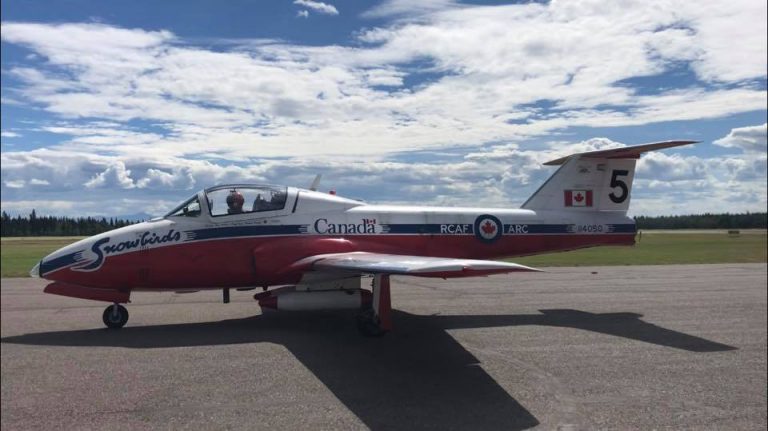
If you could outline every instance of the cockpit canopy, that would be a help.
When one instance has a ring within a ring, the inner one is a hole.
[[[195,217],[200,216],[202,212],[199,200],[197,194],[191,198],[172,210],[167,214],[163,217],[177,217],[181,216],[188,217]]]
[[[207,201],[207,208],[210,216],[215,217],[242,214],[278,211],[285,208],[287,197],[287,187],[264,185],[241,185],[225,185],[209,188],[204,191],[203,195]],[[197,194],[168,213],[165,217],[199,217],[202,213],[203,207]]]
[[[214,217],[235,214],[281,210],[285,207],[287,196],[287,187],[265,186],[222,186],[206,190],[206,194],[209,204],[210,215]],[[238,196],[238,199],[233,199],[229,196]],[[238,200],[241,204],[237,205]]]

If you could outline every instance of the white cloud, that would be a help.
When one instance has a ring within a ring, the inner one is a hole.
[[[25,102],[3,95],[4,96],[0,96],[0,104],[10,106],[24,106]]]
[[[637,167],[637,176],[641,178],[646,178],[661,182],[668,184],[672,181],[688,181],[705,179],[707,176],[708,167],[706,162],[696,157],[687,156],[682,156],[678,154],[670,154],[662,152],[653,152],[642,157]]]
[[[765,108],[766,92],[746,85],[724,88],[695,85],[665,90],[658,94],[638,96],[633,88],[620,82],[631,78],[662,73],[672,62],[715,62],[720,56],[704,56],[698,30],[710,24],[715,9],[676,7],[659,0],[654,7],[601,7],[599,2],[584,2],[584,13],[570,3],[535,4],[453,8],[450,3],[433,2],[420,20],[374,29],[360,35],[363,46],[305,46],[263,41],[234,51],[211,50],[184,43],[168,32],[120,29],[99,24],[60,24],[3,23],[2,41],[26,46],[46,59],[48,67],[15,67],[10,72],[25,84],[15,90],[60,118],[109,119],[125,130],[127,121],[142,120],[156,124],[157,133],[129,131],[130,137],[104,132],[63,141],[66,148],[127,155],[139,147],[153,154],[229,158],[341,155],[353,148],[356,154],[381,155],[398,151],[503,141],[518,142],[566,128],[640,125],[664,121],[712,118]],[[752,65],[738,62],[717,63],[718,80],[728,80],[730,75],[760,77]],[[735,51],[749,43],[763,43],[757,37],[732,43]],[[390,2],[381,6],[405,8],[406,3]],[[741,13],[733,19],[753,21]],[[56,128],[56,133],[69,134],[70,130]]]
[[[309,12],[306,10],[302,10],[298,11],[296,16],[299,18],[308,18],[309,16]]]
[[[625,144],[613,141],[607,138],[592,138],[578,143],[558,142],[554,142],[550,144],[550,148],[554,151],[556,155],[553,159],[567,156],[571,154],[605,150],[623,147],[626,145]]]
[[[3,199],[29,200],[21,194],[26,186],[50,200],[53,192],[86,201],[130,199],[150,206],[184,197],[191,188],[223,182],[260,181],[306,185],[318,170],[326,170],[328,180],[347,187],[352,195],[385,201],[466,204],[476,193],[488,197],[488,205],[520,204],[551,171],[539,163],[572,152],[622,145],[601,138],[572,144],[558,134],[572,127],[640,126],[671,121],[719,118],[743,112],[765,111],[766,90],[754,80],[765,81],[765,3],[744,0],[730,6],[714,2],[682,3],[670,0],[620,4],[596,0],[480,6],[459,5],[449,0],[412,2],[384,1],[363,16],[398,20],[363,32],[350,45],[304,46],[276,40],[225,41],[212,49],[163,31],[118,28],[102,24],[2,23],[2,42],[27,48],[32,56],[3,70],[13,79],[4,80],[3,104],[27,105],[45,111],[53,120],[29,128],[56,135],[57,143],[44,150],[6,152],[2,156]],[[640,173],[657,182],[639,180],[633,205],[640,213],[688,204],[707,210],[714,200],[751,195],[738,208],[756,208],[765,203],[765,185],[760,176],[766,147],[765,125],[734,130],[715,144],[748,150],[750,154],[712,160],[660,153],[640,162]],[[689,67],[698,78],[660,88],[639,87],[635,79],[652,77],[680,67]],[[691,195],[668,197],[669,187],[702,187],[712,190],[712,201]],[[394,162],[388,156],[413,150],[437,155],[439,163],[408,162],[402,154]],[[305,1],[295,5],[317,12],[309,3],[332,9],[331,4]]]
[[[766,153],[760,154],[753,154],[748,157],[741,158],[739,157],[733,157],[727,158],[722,161],[722,165],[729,173],[733,181],[744,182],[751,182],[765,186],[766,172],[768,168]],[[747,187],[751,184],[745,184]]]
[[[9,181],[4,181],[4,185],[9,188],[16,189],[23,188],[25,184],[25,181],[21,180],[11,180]]]
[[[567,153],[617,147],[624,144],[602,138],[574,143],[553,143],[550,148],[540,151],[527,150],[513,144],[495,145],[463,155],[459,152],[424,154],[425,162],[394,161],[387,159],[321,159],[296,158],[268,160],[246,165],[185,159],[177,157],[103,156],[47,150],[2,153],[4,202],[35,200],[39,204],[35,208],[42,214],[45,200],[73,200],[72,214],[93,214],[116,215],[140,212],[161,215],[197,189],[223,183],[271,183],[307,187],[317,173],[324,174],[321,190],[335,189],[342,197],[363,198],[374,203],[468,206],[519,207],[556,169],[541,164]],[[765,176],[766,158],[744,155],[708,159],[687,155],[685,148],[647,154],[639,161],[631,208],[633,214],[654,214],[716,212],[723,211],[725,201],[728,211],[762,211],[766,204]],[[101,200],[112,203],[99,209],[95,204]],[[50,183],[44,187],[25,187],[44,182]],[[747,196],[751,199],[738,201],[734,196]],[[78,184],[88,183],[85,194]],[[120,202],[127,199],[134,203],[132,207]]]
[[[0,131],[0,136],[4,138],[12,138],[21,137],[21,135],[15,132],[9,131],[2,131],[1,133]]]
[[[367,70],[364,75],[365,83],[370,86],[377,86],[398,87],[403,85],[403,79],[404,73],[390,68],[391,69],[375,69]]]
[[[401,0],[385,0],[365,12],[361,16],[365,18],[377,18],[396,17],[413,18],[421,16],[425,14],[437,12],[451,8],[457,7],[457,2],[453,0],[423,0],[419,1]]]
[[[170,172],[164,170],[151,168],[147,169],[146,176],[137,181],[136,186],[139,188],[178,189],[182,189],[191,190],[195,185],[195,180],[189,168],[182,168],[176,167]]]
[[[768,123],[759,125],[732,129],[728,135],[713,142],[716,145],[732,148],[739,148],[748,153],[760,153],[765,154],[768,149]]]
[[[134,67],[140,68],[146,65],[152,50],[160,47],[164,43],[170,41],[174,38],[170,32],[160,31],[129,30],[100,24],[50,24],[28,23],[6,23],[2,24],[3,30],[2,39],[7,42],[35,47],[37,53],[46,57],[54,63],[75,65],[90,64],[94,65],[97,61],[104,60],[108,62],[107,66],[117,66],[121,69],[130,66],[130,62],[135,62]],[[88,54],[78,58],[78,54]],[[95,39],[99,42],[94,44]]]
[[[83,184],[86,188],[114,188],[129,189],[135,187],[134,183],[130,176],[131,171],[126,168],[125,164],[121,161],[117,161],[113,163],[102,172],[98,174]]]
[[[690,3],[685,6],[685,13],[696,33],[695,40],[699,44],[698,57],[693,65],[697,73],[704,79],[715,81],[736,81],[765,76],[768,62],[768,40],[765,36],[768,32],[768,3],[761,1],[740,0],[725,2]]]
[[[338,15],[339,13],[336,7],[332,5],[327,3],[310,0],[294,0],[294,4],[310,9],[314,11],[322,14],[333,15]]]

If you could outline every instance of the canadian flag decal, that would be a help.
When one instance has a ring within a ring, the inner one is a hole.
[[[566,207],[593,207],[593,190],[564,190],[564,202]]]

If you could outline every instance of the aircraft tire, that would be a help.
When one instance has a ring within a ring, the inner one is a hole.
[[[103,317],[103,321],[106,326],[110,329],[120,329],[127,323],[129,316],[127,309],[123,306],[119,304],[115,304],[110,306],[109,306],[104,310]],[[117,306],[117,315],[113,311],[113,307]]]
[[[361,334],[367,337],[381,337],[388,332],[380,327],[378,318],[374,314],[372,309],[368,309],[360,312],[357,317],[357,328]]]

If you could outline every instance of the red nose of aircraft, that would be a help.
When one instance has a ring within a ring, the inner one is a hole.
[[[77,282],[84,285],[88,285],[89,273],[98,269],[104,258],[92,250],[97,250],[99,241],[103,234],[75,242],[51,253],[39,261],[29,272],[30,276],[42,278],[54,281],[62,281]]]
[[[103,233],[81,240],[61,248],[44,257],[41,261],[30,270],[30,275],[53,281],[58,281],[90,287],[106,287],[105,282],[104,266],[110,252],[131,251],[140,249],[140,239],[139,235],[148,231],[147,223],[144,222]]]

